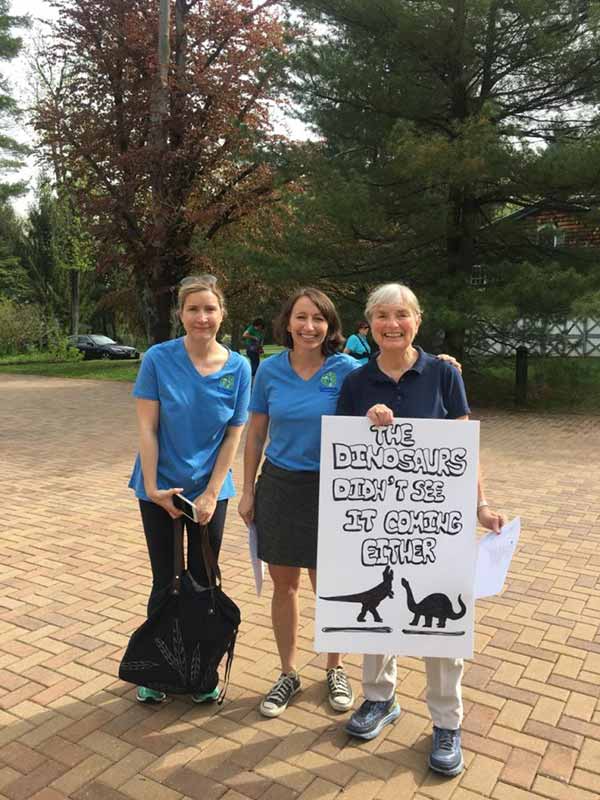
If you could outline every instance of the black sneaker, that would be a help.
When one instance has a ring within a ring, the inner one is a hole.
[[[334,710],[343,712],[349,710],[352,706],[354,702],[354,696],[347,674],[341,665],[327,670],[328,698],[330,705]]]
[[[429,760],[429,765],[432,770],[438,773],[448,776],[455,776],[462,772],[464,768],[464,763],[461,748],[461,729],[456,730],[444,729],[434,726],[433,731],[433,742],[432,749]]]
[[[267,717],[277,717],[285,711],[291,698],[301,689],[301,684],[299,676],[296,672],[291,672],[286,674],[282,673],[272,688],[262,701],[259,707],[260,713]]]
[[[385,725],[390,724],[400,715],[400,708],[394,697],[387,701],[375,701],[365,700],[360,707],[352,715],[345,727],[345,731],[355,737],[369,740],[375,738],[381,731]]]

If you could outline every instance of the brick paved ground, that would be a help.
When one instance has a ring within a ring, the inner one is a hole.
[[[525,799],[588,800],[600,797],[600,710],[599,555],[600,418],[484,414],[483,457],[490,497],[509,512],[522,514],[526,529],[503,597],[478,604],[477,657],[466,669],[464,743],[468,770],[451,781],[436,778],[423,767],[429,742],[429,723],[423,698],[424,676],[420,660],[402,660],[398,693],[404,711],[397,723],[373,742],[356,745],[341,730],[341,720],[325,703],[322,662],[311,650],[313,600],[306,584],[303,589],[301,656],[306,688],[280,720],[264,720],[256,711],[257,701],[278,673],[269,620],[269,598],[256,599],[247,563],[243,531],[232,509],[222,560],[227,588],[241,606],[244,618],[227,702],[220,708],[194,707],[186,697],[152,709],[136,705],[130,688],[114,678],[128,633],[143,619],[149,572],[135,504],[126,484],[137,440],[128,384],[1,376],[0,381],[0,432],[4,513],[0,525],[0,800],[181,800],[258,800],[339,800]],[[359,686],[359,657],[352,656],[348,668]]]

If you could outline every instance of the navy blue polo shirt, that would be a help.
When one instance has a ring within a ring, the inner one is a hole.
[[[392,409],[395,417],[435,419],[455,419],[467,415],[470,411],[462,378],[458,370],[447,362],[439,359],[417,347],[418,358],[412,368],[406,371],[398,383],[380,370],[375,358],[364,366],[348,374],[343,383],[337,404],[336,414],[344,416],[363,416],[374,404],[384,404]]]

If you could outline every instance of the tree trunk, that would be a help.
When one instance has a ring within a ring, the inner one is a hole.
[[[243,331],[243,324],[237,319],[231,319],[231,349],[235,351],[239,352],[242,344],[241,335]]]
[[[449,186],[446,231],[446,250],[447,272],[452,280],[450,284],[451,290],[470,280],[473,264],[475,227],[473,213],[476,207],[467,185],[455,184]],[[464,55],[466,20],[467,14],[465,0],[457,0],[454,6],[453,23],[454,45],[449,71],[451,82],[450,96],[452,121],[456,123],[457,133],[461,134],[461,126],[470,114],[468,89],[464,66]],[[453,355],[461,362],[464,358],[465,336],[465,325],[445,331],[443,347],[445,351]]]
[[[172,288],[175,282],[172,275],[177,266],[171,262],[163,254],[169,252],[169,247],[164,242],[158,242],[153,252],[149,254],[147,258],[140,261],[135,272],[137,295],[147,340],[150,345],[171,339],[172,334],[172,319],[173,311]]]
[[[80,303],[80,292],[81,274],[79,270],[69,270],[69,278],[71,293],[71,334],[75,336],[78,335],[79,329]]]

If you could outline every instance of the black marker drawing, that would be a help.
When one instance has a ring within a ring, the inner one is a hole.
[[[460,594],[458,596],[458,602],[461,608],[459,612],[454,612],[452,604],[450,600],[445,594],[437,593],[429,595],[424,598],[418,603],[416,602],[410,586],[406,579],[402,577],[401,582],[405,589],[407,594],[407,605],[409,610],[414,614],[414,619],[408,624],[417,626],[422,615],[425,618],[424,627],[432,628],[433,618],[438,619],[437,628],[445,628],[447,619],[457,620],[463,617],[466,612],[466,607]]]
[[[392,633],[392,628],[388,626],[379,626],[375,627],[323,627],[321,631],[325,633],[336,632],[345,632],[378,633]]]
[[[353,594],[328,597],[319,596],[322,600],[355,603],[361,603],[362,607],[357,619],[358,622],[364,622],[366,618],[366,613],[370,612],[375,622],[384,622],[376,609],[385,598],[393,598],[394,594],[392,589],[393,571],[389,566],[386,566],[383,572],[383,581],[371,589]]]
[[[418,630],[402,629],[403,634],[411,635],[432,636],[461,636],[465,635],[465,631],[448,631],[426,630]]]

